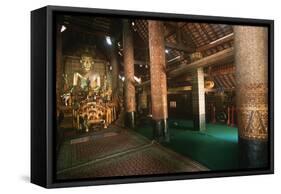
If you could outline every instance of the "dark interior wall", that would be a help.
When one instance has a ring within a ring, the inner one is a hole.
[[[214,92],[208,93],[206,96],[206,113],[207,121],[210,121],[211,119],[211,115],[213,105],[215,108],[216,116],[217,118],[221,116],[223,114],[228,115],[228,108],[235,107],[235,97],[234,92],[230,91],[226,91],[228,92],[219,92],[221,93]],[[217,119],[217,122],[226,123],[218,120],[220,119]]]
[[[191,92],[187,92],[189,93],[179,94],[168,94],[168,108],[169,118],[179,118],[188,119],[192,119],[192,103]],[[174,104],[176,107],[173,106],[173,102],[175,102],[175,104]]]
[[[192,97],[191,92],[185,92],[187,93],[179,94],[168,94],[168,108],[169,118],[171,118],[192,119]],[[229,107],[233,105],[235,105],[235,97],[233,92],[228,92],[220,93],[210,92],[206,94],[205,95],[205,105],[206,121],[209,122],[211,121],[212,106],[216,106],[216,114],[218,114],[221,112],[225,112],[226,115],[227,113],[227,107]],[[177,107],[173,107],[173,102],[175,102]]]
[[[222,111],[223,110],[229,106],[235,105],[235,97],[233,93],[232,92],[216,93],[215,93],[211,92],[213,93],[208,93],[206,96],[206,104],[210,105],[214,105],[218,111]]]

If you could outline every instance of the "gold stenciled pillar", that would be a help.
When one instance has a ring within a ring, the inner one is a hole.
[[[124,65],[125,85],[125,103],[126,113],[125,122],[125,126],[131,128],[135,128],[135,117],[136,105],[135,100],[134,69],[134,53],[133,40],[133,36],[130,25],[128,20],[123,20],[123,45]]]
[[[162,22],[158,21],[149,20],[148,22],[149,42],[150,64],[151,91],[152,113],[152,118],[154,122],[154,139],[161,141],[169,141],[169,137],[167,123],[168,114],[167,105],[167,89],[166,70],[165,57],[164,34],[164,27]]]
[[[204,72],[202,67],[194,70],[193,74],[192,85],[192,101],[193,115],[193,119],[194,129],[199,131],[204,130],[206,129],[205,108],[205,97],[204,78]]]
[[[235,60],[236,70],[236,80],[237,84],[236,88],[237,98],[237,113],[238,119],[240,163],[241,167],[251,168],[260,167],[266,167],[268,163],[268,151],[267,153],[268,145],[268,33],[267,28],[263,27],[243,26],[234,26],[234,33]]]

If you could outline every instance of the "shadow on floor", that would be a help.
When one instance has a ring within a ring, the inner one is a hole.
[[[30,183],[30,177],[26,175],[22,175],[21,177],[20,175],[20,179],[26,183]]]

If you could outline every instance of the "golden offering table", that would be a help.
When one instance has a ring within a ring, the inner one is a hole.
[[[116,112],[117,106],[115,103],[109,102],[104,103],[102,102],[93,102],[85,100],[81,102],[79,107],[75,112],[74,110],[73,117],[74,121],[76,124],[77,129],[81,130],[84,128],[87,133],[90,129],[97,128],[107,128],[111,123],[117,119],[117,115]]]

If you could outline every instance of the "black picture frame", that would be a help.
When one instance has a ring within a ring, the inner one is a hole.
[[[31,12],[31,182],[38,185],[48,188],[66,187],[96,185],[144,182],[206,178],[266,174],[270,174],[274,173],[274,20],[269,20],[207,16],[163,13],[161,13],[115,10],[84,8],[53,6],[47,6]],[[54,144],[55,138],[54,130],[56,126],[56,116],[55,112],[56,108],[55,81],[55,37],[54,20],[56,13],[63,13],[92,15],[137,18],[141,18],[179,20],[188,20],[200,22],[225,23],[235,25],[243,25],[266,26],[269,31],[268,35],[269,71],[268,75],[269,101],[269,167],[265,169],[252,169],[221,171],[215,171],[192,173],[160,175],[125,177],[117,177],[111,178],[63,181],[56,180],[54,174],[54,166],[55,148]]]

